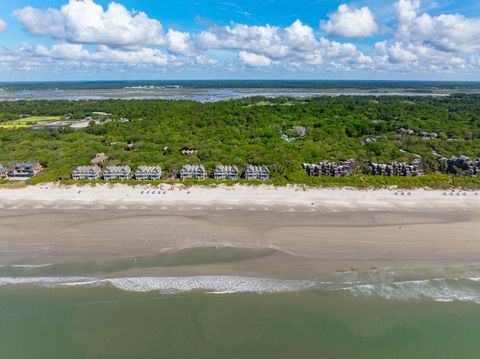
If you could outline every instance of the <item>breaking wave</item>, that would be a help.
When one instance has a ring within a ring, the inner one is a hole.
[[[53,263],[49,263],[45,264],[16,264],[4,265],[0,265],[0,268],[20,268],[31,269],[48,267],[53,265]]]
[[[264,293],[287,292],[306,290],[313,288],[315,285],[315,281],[299,281],[268,279],[228,276],[200,276],[198,277],[149,277],[135,278],[113,279],[107,281],[119,289],[127,291],[142,292],[147,292],[154,291],[166,294],[183,292],[200,291],[206,291],[218,294],[221,293],[232,293],[236,292],[241,293]]]
[[[196,276],[194,277],[138,277],[124,278],[102,279],[82,277],[0,277],[0,286],[5,285],[23,285],[27,284],[50,287],[55,286],[59,287],[78,286],[105,285],[111,285],[123,291],[136,292],[158,292],[164,294],[171,294],[196,291],[201,291],[219,294],[222,293],[263,293],[288,292],[315,289],[317,284],[315,281],[302,281],[256,278],[229,276]]]
[[[36,285],[44,287],[57,286],[69,283],[83,282],[89,278],[77,277],[0,277],[0,286],[11,285]]]
[[[378,296],[388,300],[409,300],[426,298],[441,302],[451,302],[458,301],[471,302],[480,304],[480,284],[477,278],[452,278],[448,279],[441,278],[437,279],[387,283],[367,284],[347,287],[343,289],[359,296]]]
[[[315,291],[325,293],[337,293],[362,297],[379,297],[384,299],[401,301],[421,299],[427,299],[442,302],[449,302],[460,301],[480,304],[480,276],[479,272],[472,273],[467,271],[468,276],[452,276],[458,272],[449,272],[450,276],[424,278],[434,273],[426,272],[414,279],[404,278],[406,274],[410,276],[414,271],[377,270],[377,271],[357,271],[339,273],[312,280],[290,280],[244,277],[238,276],[201,276],[179,277],[143,277],[113,278],[103,279],[91,277],[60,276],[54,277],[0,277],[0,286],[13,285],[31,285],[43,287],[100,286],[112,286],[123,291],[144,293],[155,292],[166,295],[171,294],[194,292],[199,292],[219,294],[236,293],[283,293],[303,291]]]

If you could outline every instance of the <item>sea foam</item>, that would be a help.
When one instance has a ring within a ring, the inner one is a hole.
[[[122,290],[138,292],[146,292],[155,291],[166,294],[171,293],[198,291],[206,291],[214,293],[232,293],[236,292],[241,293],[265,293],[288,292],[312,289],[316,287],[316,281],[301,281],[270,279],[254,278],[231,276],[198,276],[196,277],[149,277],[133,278],[111,279],[107,280],[109,283]]]
[[[69,283],[82,282],[90,279],[81,277],[80,277],[0,277],[0,286],[11,285],[34,285],[47,287],[48,286],[56,286],[65,284]]]
[[[434,278],[436,279],[406,281],[386,283],[379,283],[351,286],[344,289],[356,295],[371,296],[378,296],[388,300],[407,300],[427,298],[435,301],[444,302],[462,301],[480,304],[480,286],[477,280],[469,278]]]
[[[460,301],[480,304],[480,281],[478,276],[466,277],[453,277],[411,280],[394,280],[383,274],[376,278],[367,277],[372,280],[368,281],[346,280],[341,281],[309,280],[290,280],[246,277],[236,276],[201,276],[179,277],[145,277],[111,278],[104,279],[89,277],[0,277],[0,286],[12,285],[31,285],[43,287],[102,286],[112,286],[122,291],[143,293],[156,292],[164,295],[181,293],[198,292],[217,294],[244,293],[283,293],[303,291],[310,291],[343,293],[349,295],[368,297],[376,296],[388,300],[402,301],[427,299],[442,302],[449,302]],[[352,272],[347,272],[344,276],[350,276]]]
[[[271,293],[299,291],[304,290],[313,289],[317,286],[317,282],[313,281],[302,281],[271,279],[256,278],[229,276],[196,276],[194,277],[139,277],[123,278],[101,279],[85,277],[0,277],[0,286],[5,285],[27,285],[67,287],[74,286],[111,285],[120,290],[132,292],[158,292],[162,294],[172,294],[185,292],[200,291],[214,293]]]

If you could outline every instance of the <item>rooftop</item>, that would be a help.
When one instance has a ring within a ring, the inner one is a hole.
[[[217,170],[222,171],[229,171],[234,170],[238,171],[238,170],[237,166],[233,165],[218,165],[214,168]]]
[[[138,171],[150,172],[151,171],[159,171],[162,169],[158,166],[148,166],[142,165],[144,166],[139,166],[137,170]]]
[[[14,167],[19,166],[38,166],[40,165],[39,162],[29,161],[26,161],[22,162],[14,162]]]
[[[85,171],[96,170],[100,171],[100,168],[97,166],[90,166],[86,165],[84,166],[80,166],[76,167],[76,169],[74,170],[81,171]]]
[[[108,166],[106,169],[106,171],[131,171],[130,165],[129,167],[128,165],[122,166],[115,165],[113,166]]]
[[[92,164],[99,164],[104,162],[108,160],[109,158],[109,156],[104,153],[97,153],[93,159],[91,161]]]
[[[205,171],[205,167],[202,165],[191,165],[187,164],[187,165],[182,166],[182,170],[192,171],[197,170],[201,170]]]

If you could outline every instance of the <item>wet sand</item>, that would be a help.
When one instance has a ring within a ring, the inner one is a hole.
[[[156,208],[119,210],[115,208],[101,209],[0,209],[0,265],[62,263],[114,263],[120,259],[137,263],[162,254],[171,256],[170,262],[139,266],[114,267],[114,272],[105,275],[171,276],[176,275],[235,275],[277,278],[310,278],[321,273],[334,271],[361,270],[372,268],[442,266],[476,264],[480,262],[480,211],[476,208],[459,210],[446,207],[415,210],[411,209],[338,211],[325,210],[291,212],[272,209],[247,210],[243,209],[217,210],[214,206],[201,209],[162,209]]]

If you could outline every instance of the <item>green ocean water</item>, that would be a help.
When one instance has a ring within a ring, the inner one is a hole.
[[[480,265],[433,268],[390,268],[318,274],[295,280],[229,276],[149,276],[171,267],[184,268],[193,265],[200,274],[202,265],[263,261],[276,252],[268,249],[225,248],[196,248],[143,257],[120,258],[101,262],[34,264],[12,264],[0,266],[0,359],[155,358],[263,358],[267,359],[294,358],[480,358]]]
[[[46,287],[6,285],[0,287],[0,359],[101,358],[304,358],[480,358],[480,305],[467,302],[441,303],[430,299],[390,300],[376,296],[356,296],[343,292],[300,291],[291,293],[249,294],[241,293],[227,294],[187,293],[164,295],[154,292],[143,293],[123,291],[111,286]]]

